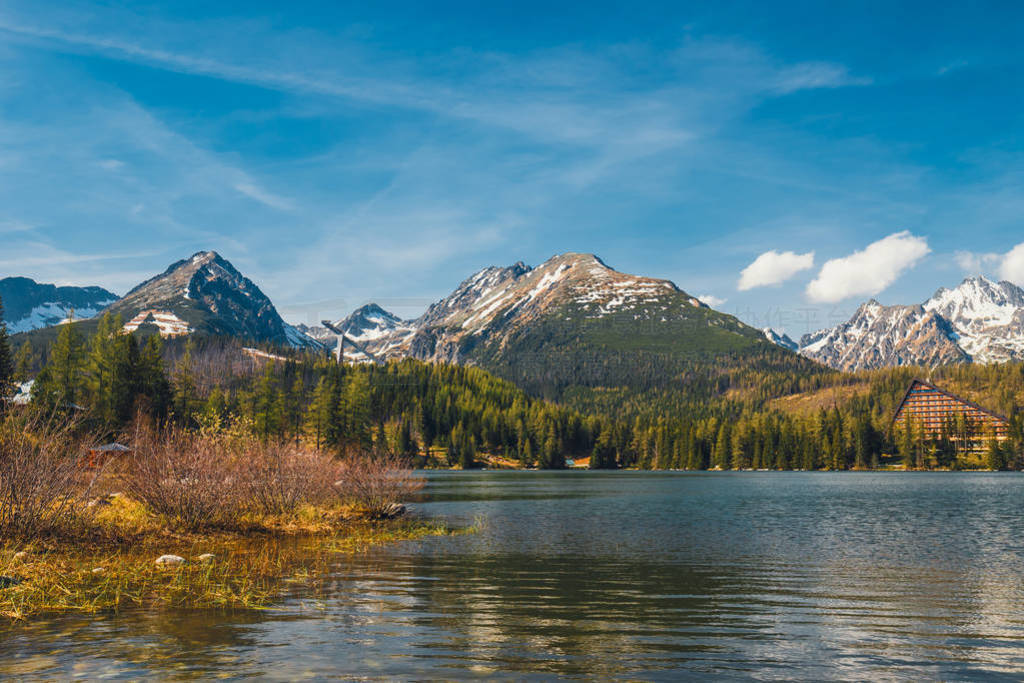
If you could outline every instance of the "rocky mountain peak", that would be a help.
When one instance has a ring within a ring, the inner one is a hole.
[[[373,326],[359,322],[358,330],[346,331],[347,336],[362,335],[366,351],[377,358],[413,356],[421,359],[460,362],[485,347],[495,354],[542,326],[554,325],[577,330],[593,321],[616,317],[624,330],[632,324],[654,332],[664,323],[670,325],[684,322],[699,327],[717,325],[714,334],[737,335],[739,344],[764,341],[762,334],[714,311],[666,280],[630,275],[614,270],[593,254],[572,252],[555,255],[533,268],[519,261],[510,266],[493,266],[482,269],[460,283],[450,295],[431,305],[421,317],[412,321],[380,318]],[[360,309],[345,320],[354,323],[368,316]]]
[[[798,344],[785,333],[781,333],[770,327],[765,327],[762,331],[766,339],[772,343],[795,352],[798,348]]]
[[[1008,281],[995,282],[983,276],[966,277],[956,288],[940,288],[925,303],[906,306],[883,306],[873,299],[861,305],[849,321],[833,328],[806,335],[801,340],[800,353],[840,369],[876,368],[890,365],[974,362],[990,363],[1024,358],[1024,290]]]
[[[142,283],[109,308],[111,312],[121,314],[126,321],[126,329],[136,329],[144,324],[156,324],[161,333],[167,336],[189,334],[200,330],[214,334],[232,336],[293,346],[309,346],[318,344],[283,321],[270,299],[250,280],[244,276],[228,261],[213,251],[200,251],[188,258],[173,263],[161,274]]]

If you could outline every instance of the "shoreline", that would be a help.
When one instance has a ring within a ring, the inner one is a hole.
[[[14,622],[45,614],[114,612],[133,607],[152,609],[269,609],[288,587],[307,583],[315,592],[318,582],[329,575],[333,556],[358,553],[384,544],[473,531],[453,528],[444,521],[407,516],[382,520],[337,517],[338,511],[306,509],[303,518],[265,524],[255,523],[241,530],[176,531],[136,503],[122,500],[113,511],[106,511],[99,525],[76,537],[62,535],[26,541],[6,540],[0,547],[0,617]]]

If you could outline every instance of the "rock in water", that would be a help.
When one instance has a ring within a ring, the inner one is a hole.
[[[406,506],[400,503],[391,503],[385,508],[384,513],[385,518],[392,519],[402,516],[407,512]]]
[[[156,565],[169,566],[177,566],[184,565],[186,562],[185,558],[175,555],[167,554],[169,555],[163,555],[156,560]]]
[[[97,575],[105,573],[106,569],[102,567],[98,567],[91,570],[91,574]]]

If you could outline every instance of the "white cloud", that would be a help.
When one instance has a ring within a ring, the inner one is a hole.
[[[999,264],[1004,256],[996,253],[978,253],[966,251],[957,251],[954,256],[957,263],[964,271],[970,274],[980,274]]]
[[[814,267],[814,252],[799,254],[791,251],[779,252],[772,250],[762,254],[742,271],[738,284],[738,290],[743,291],[759,287],[779,284],[787,280],[799,272]]]
[[[710,294],[704,294],[697,297],[699,301],[713,308],[720,306],[726,303],[727,299]]]
[[[1002,257],[999,269],[999,276],[1003,279],[1019,284],[1024,282],[1024,242],[1012,248],[1009,252]]]
[[[864,249],[844,257],[830,260],[823,265],[816,279],[809,284],[806,290],[807,295],[812,301],[832,303],[857,295],[875,295],[888,287],[905,271],[910,268],[931,251],[925,238],[912,235],[909,231],[902,231],[888,236],[869,245]]]
[[[972,275],[985,274],[995,274],[1001,279],[1024,285],[1024,243],[1020,243],[1005,253],[981,253],[965,251],[959,251],[955,253],[956,262],[965,272]]]

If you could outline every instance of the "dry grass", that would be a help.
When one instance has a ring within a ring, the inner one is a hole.
[[[870,391],[871,387],[869,382],[865,381],[854,384],[823,388],[819,390],[772,399],[769,403],[770,409],[800,416],[810,416],[815,415],[822,409],[829,409],[836,405],[843,406],[854,397],[867,395]]]
[[[230,434],[200,434],[174,429],[160,431],[140,423],[129,436],[133,454],[84,477],[80,457],[83,450],[70,429],[41,423],[23,423],[10,417],[0,422],[0,575],[20,578],[18,586],[0,586],[0,614],[19,619],[39,612],[116,610],[128,606],[215,608],[252,608],[270,605],[291,578],[311,581],[328,573],[331,553],[355,551],[373,544],[452,532],[446,526],[415,519],[395,519],[405,500],[422,486],[400,459],[390,456],[359,456],[342,459],[284,444],[268,444]],[[164,554],[180,555],[191,561],[175,568],[159,567],[154,560]],[[208,564],[194,559],[212,552],[218,559]]]
[[[20,577],[23,583],[0,591],[0,615],[12,619],[24,619],[40,613],[115,611],[131,607],[162,609],[263,609],[272,607],[290,585],[307,584],[305,589],[316,593],[322,580],[331,574],[332,559],[336,554],[357,552],[378,544],[453,533],[446,525],[416,520],[397,520],[382,524],[355,523],[322,535],[291,537],[274,536],[144,534],[131,543],[106,546],[90,544],[68,548],[55,544],[8,544],[0,549],[0,574]],[[165,567],[155,564],[156,557],[170,553],[185,557],[189,562],[177,567]],[[213,553],[216,558],[208,563],[198,560],[200,554]]]

